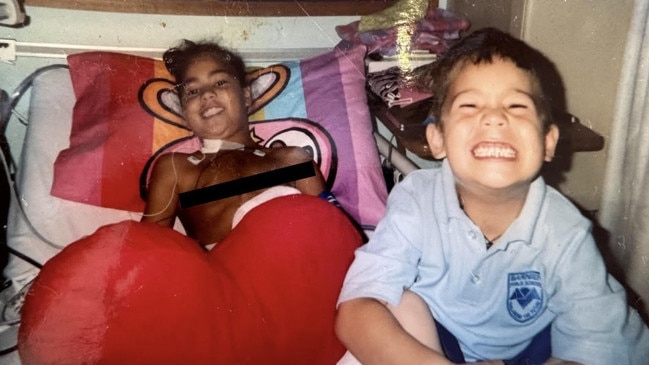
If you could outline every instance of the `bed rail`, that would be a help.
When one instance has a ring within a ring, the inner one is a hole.
[[[24,42],[16,41],[16,56],[26,57],[49,58],[57,58],[64,59],[69,55],[84,52],[101,51],[116,52],[151,58],[160,59],[166,48],[127,47],[119,46],[83,45],[52,43]],[[330,48],[279,48],[271,50],[265,49],[261,50],[257,49],[238,49],[237,53],[241,55],[248,65],[254,66],[259,65],[266,65],[291,60],[296,60],[320,54],[330,50]]]

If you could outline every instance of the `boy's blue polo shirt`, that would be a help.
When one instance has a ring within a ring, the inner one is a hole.
[[[525,204],[519,216],[491,249],[487,250],[482,232],[464,213],[460,207],[450,166],[445,160],[441,168],[414,171],[395,187],[389,196],[386,214],[367,244],[357,250],[355,259],[346,277],[339,302],[362,297],[371,297],[397,305],[404,289],[410,289],[425,300],[437,320],[457,337],[467,361],[512,358],[526,347],[534,336],[552,322],[552,353],[554,357],[591,364],[649,364],[649,332],[635,311],[628,309],[624,289],[606,271],[603,261],[591,235],[591,225],[569,201],[539,178],[531,184]]]

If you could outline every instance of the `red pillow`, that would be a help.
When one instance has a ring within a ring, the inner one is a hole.
[[[334,364],[345,352],[333,331],[335,305],[345,273],[353,258],[353,251],[362,243],[358,232],[338,209],[317,197],[295,195],[274,199],[250,211],[228,237],[209,253],[204,253],[197,243],[170,229],[151,224],[128,221],[104,227],[92,235],[72,244],[46,263],[31,289],[23,308],[18,347],[23,364],[174,364]]]

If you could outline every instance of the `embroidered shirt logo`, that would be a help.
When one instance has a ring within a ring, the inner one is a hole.
[[[508,274],[508,293],[507,306],[510,316],[519,322],[526,322],[538,316],[543,306],[543,291],[540,273],[535,271],[528,271],[526,272],[512,273]]]

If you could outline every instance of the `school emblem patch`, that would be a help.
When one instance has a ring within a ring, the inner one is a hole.
[[[510,316],[517,321],[522,323],[530,320],[539,315],[543,306],[543,291],[540,273],[535,271],[526,271],[528,272],[508,273],[508,291],[507,306]]]

